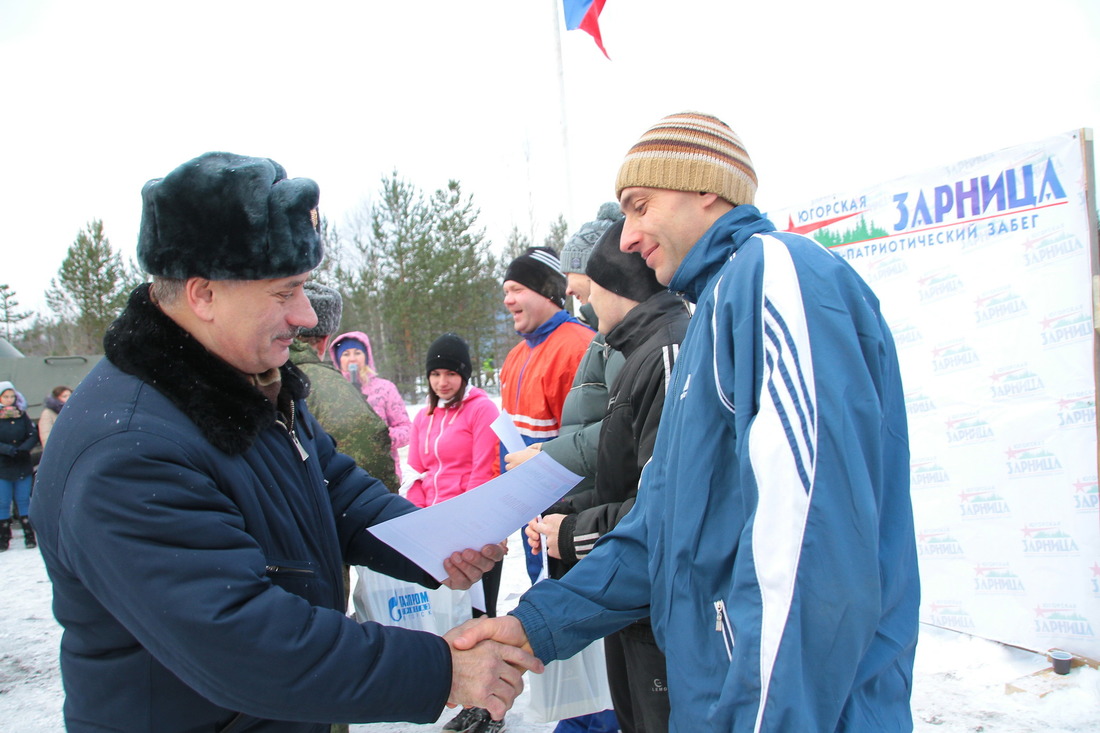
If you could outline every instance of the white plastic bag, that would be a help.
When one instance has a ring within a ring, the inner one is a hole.
[[[603,711],[613,707],[607,678],[603,640],[599,639],[586,647],[571,658],[547,663],[544,674],[529,674],[525,676],[525,684],[530,696],[529,712],[537,722],[547,723]]]
[[[468,591],[452,590],[444,586],[433,590],[412,582],[399,580],[364,567],[355,567],[358,577],[352,596],[356,619],[361,622],[374,621],[381,624],[431,632],[440,635],[472,618],[471,601]]]

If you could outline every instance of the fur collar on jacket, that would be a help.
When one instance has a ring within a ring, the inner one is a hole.
[[[274,424],[276,417],[275,407],[241,373],[209,351],[150,301],[148,283],[135,288],[123,313],[108,329],[104,338],[105,356],[119,369],[150,384],[177,406],[199,429],[212,445],[231,456],[246,452],[262,431]],[[303,399],[309,392],[308,379],[289,361],[281,367],[282,387],[281,398]]]

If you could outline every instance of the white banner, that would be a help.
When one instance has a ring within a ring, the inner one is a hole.
[[[1100,659],[1100,513],[1098,509],[1096,395],[1091,261],[1097,240],[1089,215],[1096,204],[1086,185],[1092,180],[1089,131],[1075,131],[852,193],[815,200],[807,206],[768,213],[778,228],[807,233],[850,262],[878,294],[898,347],[909,419],[912,487],[922,587],[921,621],[1039,651],[1057,647]]]

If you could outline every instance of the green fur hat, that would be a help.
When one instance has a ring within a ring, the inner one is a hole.
[[[288,179],[282,166],[272,160],[211,151],[180,166],[161,179],[150,180],[142,189],[143,209],[137,251],[138,262],[149,275],[178,279],[201,277],[213,280],[258,280],[286,277],[310,271],[320,263],[323,253],[317,208],[320,193],[316,182],[305,178]]]

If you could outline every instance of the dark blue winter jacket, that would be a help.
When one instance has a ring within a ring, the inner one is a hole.
[[[416,509],[341,455],[304,406],[309,382],[289,363],[282,368],[281,419],[271,403],[239,373],[215,357],[150,303],[143,285],[105,337],[106,356],[78,387],[56,424],[42,463],[31,511],[54,589],[54,612],[64,629],[61,653],[66,725],[70,733],[89,731],[266,731],[323,733],[331,722],[434,721],[442,710],[452,682],[447,644],[434,635],[354,621],[345,616],[344,561],[436,586],[425,573],[366,532],[365,527]]]

